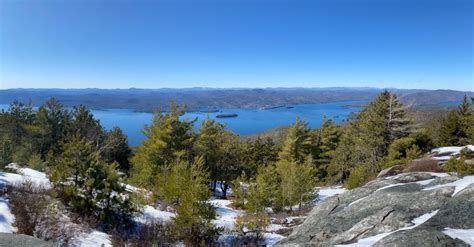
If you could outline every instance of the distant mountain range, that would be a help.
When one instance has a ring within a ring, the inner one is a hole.
[[[175,89],[171,88],[155,89],[140,89],[136,88],[124,89],[96,89],[92,88],[82,89],[8,89],[0,90],[0,104],[8,104],[15,100],[26,102],[31,101],[33,105],[40,105],[49,98],[54,97],[67,106],[73,106],[82,104],[94,109],[124,108],[139,111],[152,111],[156,109],[167,109],[172,101],[186,105],[189,111],[211,110],[225,108],[263,108],[288,105],[345,101],[370,101],[380,92],[385,89],[373,88],[355,88],[337,87],[335,88],[263,88],[259,89],[237,88],[222,89],[210,88],[197,88]],[[399,94],[403,102],[412,104],[416,106],[430,106],[443,105],[454,102],[459,102],[464,95],[474,96],[474,92],[467,92],[448,90],[388,89]]]

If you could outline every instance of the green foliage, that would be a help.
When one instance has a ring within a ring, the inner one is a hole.
[[[51,98],[51,99],[47,101],[40,107],[36,113],[38,131],[41,135],[40,138],[39,149],[41,155],[46,155],[49,151],[53,151],[56,154],[60,153],[61,142],[65,139],[67,132],[67,126],[71,119],[71,115],[55,98]]]
[[[472,166],[466,163],[465,161],[466,161],[464,157],[456,158],[457,157],[452,157],[445,163],[444,168],[446,172],[455,172],[459,175],[463,176],[464,175],[470,175],[474,173]]]
[[[124,172],[128,173],[130,167],[130,163],[129,158],[131,155],[131,150],[128,144],[127,136],[123,133],[121,129],[115,126],[113,129],[106,133],[104,144],[99,148],[102,158],[108,163],[117,162],[119,165],[119,169]]]
[[[142,144],[138,147],[136,152],[131,161],[132,165],[130,175],[130,181],[142,187],[153,186],[154,182],[153,180],[161,168],[172,162],[178,157],[191,157],[191,149],[194,141],[193,126],[195,120],[191,121],[187,119],[181,121],[180,116],[184,115],[184,108],[179,108],[177,105],[173,104],[170,112],[163,113],[158,111],[154,113],[153,123],[145,126],[143,131],[146,137]]]
[[[245,172],[250,176],[248,177],[254,177],[260,167],[273,164],[277,161],[278,155],[278,148],[272,140],[268,138],[265,140],[258,138],[254,141],[246,141],[241,144],[241,163]]]
[[[42,172],[46,171],[47,166],[46,162],[40,157],[42,156],[37,153],[33,153],[32,156],[31,154],[27,163],[31,168]]]
[[[27,165],[29,158],[30,158],[30,154],[27,149],[23,146],[17,146],[16,150],[13,154],[12,161],[20,165]]]
[[[235,222],[235,226],[237,230],[240,234],[245,235],[249,233],[255,235],[256,239],[261,239],[263,238],[263,234],[270,222],[269,217],[266,213],[262,212],[255,212],[253,213],[247,213],[246,215],[237,217]]]
[[[50,175],[50,179],[54,186],[60,193],[65,202],[70,204],[77,212],[90,216],[96,216],[101,220],[113,223],[118,223],[129,218],[136,208],[129,199],[122,196],[124,189],[122,178],[117,171],[117,163],[108,164],[98,159],[98,154],[93,151],[92,142],[86,140],[76,134],[71,141],[62,145],[63,152],[53,165]]]
[[[226,199],[226,193],[230,182],[239,176],[244,168],[241,166],[239,136],[227,130],[224,125],[208,117],[201,123],[200,131],[195,144],[195,152],[203,156],[205,162],[205,166],[210,173],[210,177],[212,181],[221,181],[223,185],[222,187],[223,193],[222,197]]]
[[[314,140],[310,134],[310,130],[307,123],[297,118],[295,124],[291,125],[288,130],[287,134],[283,142],[282,149],[278,155],[279,160],[286,160],[288,161],[293,160],[300,163],[304,162],[306,156],[312,153],[313,145],[312,145]]]
[[[364,184],[373,174],[370,173],[365,166],[359,165],[354,168],[351,172],[348,178],[345,182],[344,185],[346,188],[351,189],[356,188]]]
[[[248,187],[246,183],[248,183],[248,179],[245,172],[243,172],[241,176],[240,176],[232,182],[232,187],[233,191],[232,202],[233,206],[237,208],[244,208],[246,203],[246,200],[248,192]]]
[[[340,127],[336,126],[334,122],[330,119],[324,117],[323,123],[321,127],[315,130],[315,134],[317,139],[317,153],[314,157],[314,161],[316,169],[316,175],[319,180],[322,181],[326,179],[328,175],[328,168],[330,164],[336,153],[336,149],[339,143],[341,136],[341,132]]]
[[[457,110],[451,110],[443,121],[440,130],[440,134],[439,141],[441,145],[449,146],[453,146],[466,145],[471,144],[474,140],[474,114],[472,108],[472,98],[470,103],[465,95],[462,102],[459,106]]]
[[[250,212],[263,212],[266,207],[270,207],[274,205],[278,194],[278,175],[274,166],[270,165],[271,166],[264,166],[259,168],[256,176],[254,181],[250,184],[248,193],[247,204],[245,205],[246,209]]]
[[[314,169],[311,163],[312,163],[309,158],[305,163],[299,164],[293,161],[281,160],[277,162],[276,169],[279,178],[278,199],[278,208],[284,209],[287,207],[291,208],[294,205],[299,204],[299,208],[300,210],[304,201],[312,198],[312,192],[315,184]]]
[[[7,139],[2,138],[2,139],[0,142],[0,167],[2,167],[12,162],[13,160],[13,155],[12,146],[11,142]]]
[[[459,175],[463,176],[466,175],[470,175],[474,174],[474,172],[473,165],[468,163],[467,161],[472,160],[474,156],[474,152],[467,148],[463,148],[465,149],[461,150],[461,154],[459,158],[455,157],[451,157],[444,165],[444,167],[445,171],[450,172],[455,172]]]
[[[179,240],[183,241],[185,244],[194,246],[208,243],[222,230],[213,226],[212,222],[216,217],[214,207],[207,202],[209,195],[209,191],[208,187],[209,177],[208,173],[204,169],[204,159],[198,158],[193,162],[189,162],[178,158],[174,163],[169,166],[163,174],[160,174],[158,195],[169,203],[175,204],[176,216],[173,220],[171,228],[174,236]]]

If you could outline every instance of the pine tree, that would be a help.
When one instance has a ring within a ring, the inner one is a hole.
[[[246,208],[249,212],[254,213],[264,212],[265,208],[275,206],[276,198],[278,194],[278,175],[276,171],[275,166],[271,165],[259,167],[257,174],[254,180],[250,184],[247,200]]]
[[[99,120],[95,119],[93,115],[89,109],[88,109],[83,105],[78,106],[80,107],[75,107],[71,113],[72,119],[68,124],[67,129],[68,135],[78,135],[92,142],[95,150],[99,150],[104,142],[105,136],[105,132],[100,124]]]
[[[258,138],[254,141],[248,140],[242,143],[241,144],[241,163],[245,172],[246,172],[249,177],[254,177],[260,167],[267,165],[273,164],[277,161],[278,155],[278,149],[274,142],[269,138],[263,140],[260,138]]]
[[[67,126],[71,120],[70,114],[55,98],[51,98],[51,99],[47,101],[40,107],[36,113],[36,117],[38,122],[38,126],[41,134],[40,152],[43,156],[47,154],[49,150],[53,151],[56,154],[60,152],[61,143],[66,135]]]
[[[336,149],[335,149],[333,158],[330,163],[328,167],[328,175],[330,179],[336,182],[342,182],[347,179],[351,171],[360,159],[359,154],[356,150],[354,127],[353,129],[350,125],[346,125],[341,128],[341,135],[340,140]]]
[[[293,205],[299,204],[299,209],[301,209],[303,202],[307,199],[312,197],[310,193],[313,189],[315,184],[314,170],[310,156],[309,156],[305,162],[300,164],[293,161],[288,161],[284,159],[277,161],[276,170],[279,179],[278,200],[278,204],[279,208],[284,209],[288,206],[291,210]]]
[[[169,203],[174,205],[176,209],[176,217],[173,218],[172,225],[173,235],[179,240],[184,241],[185,245],[193,246],[208,243],[219,233],[220,229],[215,227],[212,222],[216,217],[214,207],[207,202],[209,195],[208,182],[209,184],[209,176],[204,167],[204,160],[199,156],[195,161],[191,163],[185,160],[179,158],[167,168],[167,171],[159,175],[158,195]]]
[[[459,145],[460,143],[459,136],[461,136],[462,129],[461,122],[461,121],[456,111],[449,111],[447,116],[446,117],[442,122],[442,123],[439,136],[439,141],[441,145],[450,146]]]
[[[297,118],[295,124],[291,125],[288,131],[283,143],[282,148],[278,156],[280,160],[292,161],[293,160],[297,162],[302,163],[307,155],[311,153],[313,146],[313,142],[312,137],[310,134],[310,130],[307,126],[307,123]]]
[[[128,144],[127,136],[123,133],[121,129],[115,126],[114,128],[107,132],[105,140],[103,146],[101,146],[99,151],[102,157],[107,163],[111,163],[116,162],[119,164],[119,169],[124,172],[128,173],[130,167],[130,163],[129,159],[132,153],[130,148]]]
[[[101,220],[111,223],[119,223],[129,219],[137,207],[126,197],[123,197],[124,188],[122,176],[117,172],[117,163],[108,164],[100,160],[98,154],[93,149],[93,143],[84,139],[77,134],[68,142],[62,144],[63,153],[56,159],[49,160],[53,162],[51,171],[49,176],[54,187],[59,193],[61,198],[78,212],[87,216],[96,216]]]
[[[332,120],[324,117],[322,126],[316,130],[317,140],[318,138],[317,146],[318,152],[316,157],[315,155],[315,164],[316,172],[317,176],[320,181],[324,180],[328,175],[328,168],[329,164],[333,158],[338,144],[340,139],[341,134],[338,126],[336,126]]]
[[[213,183],[213,190],[215,190],[216,181],[221,181],[222,197],[225,198],[229,186],[232,181],[240,175],[243,169],[240,162],[240,149],[239,136],[227,130],[225,126],[207,117],[202,123],[195,145],[195,149],[196,153],[202,155],[205,161],[205,166],[210,172],[210,176]]]
[[[132,168],[131,166],[130,181],[141,186],[153,186],[155,178],[161,168],[174,161],[177,157],[183,157],[191,160],[193,142],[195,137],[193,131],[193,125],[196,120],[188,120],[190,119],[181,120],[180,118],[184,113],[184,108],[180,108],[176,104],[172,104],[170,112],[163,113],[159,111],[154,114],[152,125],[145,125],[144,132],[146,138],[138,148],[134,156],[131,160]]]

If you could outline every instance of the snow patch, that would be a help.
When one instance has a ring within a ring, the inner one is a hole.
[[[462,149],[467,148],[471,150],[472,151],[474,151],[474,145],[469,145],[465,146],[451,146],[441,147],[431,150],[432,158],[433,159],[441,161],[446,161],[450,159],[451,157],[455,156],[459,156]]]
[[[274,245],[279,241],[285,238],[284,236],[278,234],[272,233],[266,233],[264,234],[265,244],[270,247]]]
[[[230,200],[217,199],[212,199],[208,201],[216,207],[217,217],[217,219],[213,221],[214,224],[220,227],[224,227],[229,229],[233,229],[234,227],[235,221],[238,216],[244,214],[244,211],[240,210],[236,210],[228,206],[232,203],[231,202]]]
[[[175,215],[174,213],[160,210],[148,205],[146,205],[143,209],[143,213],[135,219],[136,221],[141,223],[145,223],[149,221],[157,220],[159,221],[166,222],[171,221],[172,217],[176,216]]]
[[[474,229],[458,229],[444,228],[446,229],[442,232],[454,239],[458,239],[472,246],[474,246]]]
[[[322,201],[330,197],[335,195],[345,193],[343,192],[349,191],[341,186],[336,186],[334,187],[321,187],[317,188],[318,190],[318,192],[319,200]]]
[[[470,176],[465,176],[462,178],[453,182],[439,185],[429,187],[422,189],[425,190],[430,190],[437,189],[443,187],[455,186],[455,190],[452,196],[454,196],[458,193],[464,189],[468,186],[474,183],[474,176],[472,175]]]
[[[85,233],[76,238],[74,238],[71,244],[72,247],[94,247],[98,246],[103,247],[112,247],[110,236],[105,233],[95,230],[89,233]]]
[[[390,232],[378,234],[377,235],[361,239],[360,239],[355,243],[344,245],[335,245],[337,246],[341,246],[362,247],[371,246],[373,245],[380,240],[396,232],[415,228],[420,225],[427,221],[435,215],[439,210],[436,210],[429,213],[421,215],[421,216],[415,218],[411,221],[414,225],[407,227],[406,227]]]
[[[5,198],[1,197],[0,198],[0,232],[5,233],[12,233],[17,231],[17,229],[12,225],[15,219],[14,215],[11,212],[9,207],[8,202]]]

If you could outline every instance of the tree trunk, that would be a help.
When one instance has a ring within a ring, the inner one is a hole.
[[[228,186],[227,182],[224,182],[222,190],[222,199],[228,199],[226,198]]]

